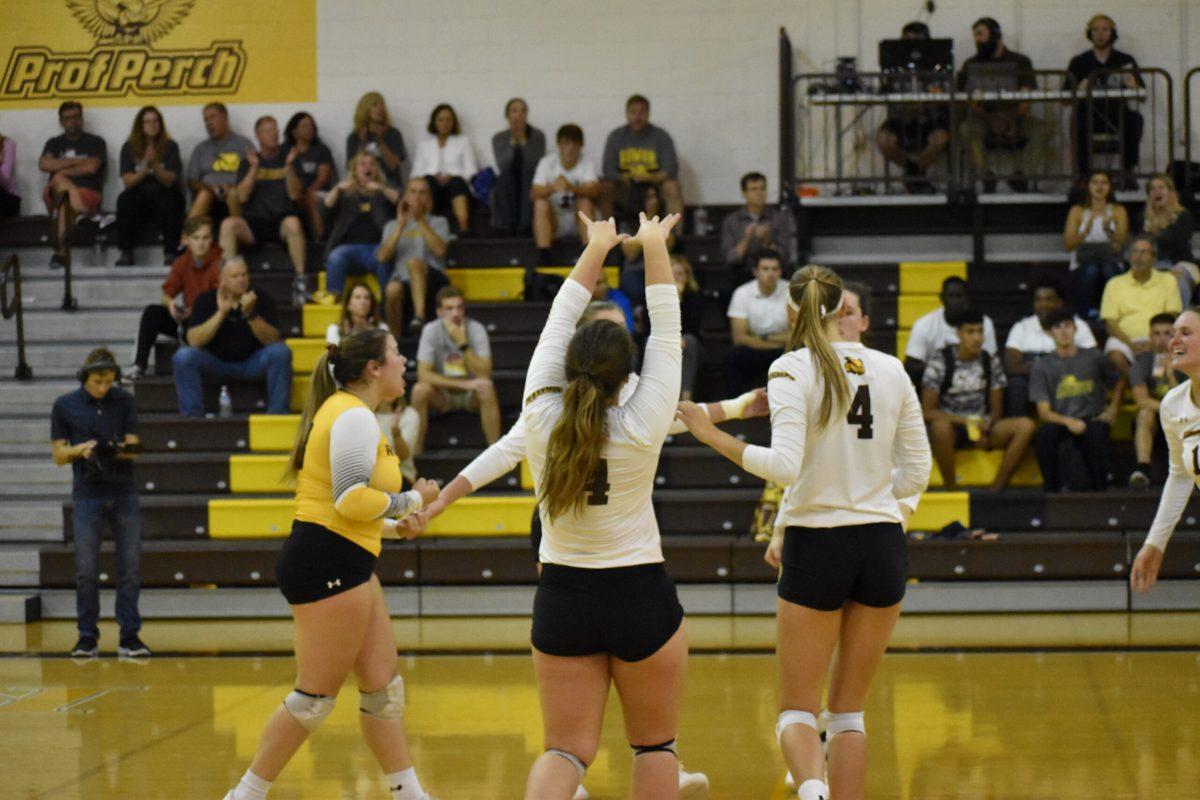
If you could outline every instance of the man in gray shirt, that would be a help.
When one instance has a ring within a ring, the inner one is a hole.
[[[483,431],[488,444],[494,444],[500,437],[500,409],[495,388],[491,379],[492,363],[489,338],[485,327],[478,321],[467,319],[463,292],[452,286],[444,286],[436,295],[438,318],[422,328],[417,354],[418,380],[412,391],[411,405],[419,414],[420,428],[413,452],[419,455],[423,450],[430,412],[438,414],[454,411],[466,411],[480,414]]]
[[[778,207],[772,208],[767,205],[767,178],[760,172],[749,172],[741,177],[740,186],[747,205],[726,216],[722,224],[720,245],[726,264],[733,272],[733,281],[739,282],[745,279],[756,251],[765,248],[773,249],[782,255],[786,273],[794,260],[794,223],[791,215],[786,209]]]
[[[612,131],[607,138],[603,157],[600,205],[603,217],[612,216],[615,205],[620,212],[635,217],[642,208],[642,187],[655,184],[668,213],[683,213],[684,205],[678,178],[678,163],[672,138],[666,131],[649,123],[650,102],[642,95],[633,95],[626,102],[627,124]]]
[[[1107,388],[1116,382],[1115,368],[1097,349],[1079,349],[1075,343],[1076,323],[1070,311],[1059,309],[1048,315],[1045,324],[1055,342],[1056,350],[1043,356],[1035,363],[1030,380],[1030,398],[1036,405],[1039,418],[1043,423],[1034,436],[1036,454],[1046,491],[1075,490],[1098,491],[1106,488],[1108,474],[1110,427],[1116,417],[1120,398],[1115,392],[1111,402],[1106,403]]]
[[[398,339],[402,336],[406,298],[410,300],[413,315],[408,332],[419,333],[425,324],[427,306],[438,291],[449,284],[445,271],[445,259],[452,236],[448,220],[444,217],[432,214],[433,196],[428,180],[422,176],[409,178],[403,196],[397,206],[395,219],[388,222],[382,233],[382,239],[374,257],[381,264],[393,264],[393,272],[385,290],[385,313],[389,327]]]
[[[241,162],[254,147],[250,140],[230,130],[227,108],[222,103],[214,102],[206,105],[203,110],[203,119],[209,138],[197,145],[190,155],[186,171],[187,184],[194,198],[187,219],[203,216],[212,218],[217,230],[224,216],[241,214],[241,209],[236,190]]]

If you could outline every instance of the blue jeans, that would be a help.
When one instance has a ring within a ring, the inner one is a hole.
[[[379,262],[375,258],[376,244],[343,244],[335,247],[330,253],[326,262],[326,290],[333,294],[341,294],[346,275],[361,275],[373,271],[377,277],[381,290],[386,286],[392,273],[392,265]]]
[[[76,598],[79,635],[98,639],[99,595],[98,580],[102,522],[107,519],[114,534],[117,581],[115,614],[119,625],[122,639],[137,633],[142,625],[137,606],[140,589],[140,511],[137,493],[125,491],[103,498],[75,498],[73,515],[74,553],[76,572]]]
[[[225,362],[205,349],[187,346],[177,350],[173,358],[174,380],[179,401],[180,413],[186,416],[204,416],[202,378],[206,377],[222,381],[243,381],[266,377],[268,396],[268,414],[289,414],[292,377],[291,350],[284,342],[276,342],[259,349],[246,360],[239,362]]]

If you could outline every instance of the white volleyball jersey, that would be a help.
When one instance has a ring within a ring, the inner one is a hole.
[[[1146,542],[1164,550],[1191,496],[1193,486],[1200,482],[1200,410],[1193,402],[1191,396],[1192,381],[1188,380],[1173,388],[1163,397],[1160,407],[1160,419],[1169,450],[1169,474],[1161,495],[1159,505]]]
[[[743,467],[755,475],[787,487],[776,526],[836,527],[902,520],[898,499],[920,494],[928,485],[932,459],[920,405],[910,380],[899,359],[856,343],[838,342],[833,344],[851,387],[851,402],[847,410],[836,411],[824,428],[817,427],[824,384],[808,349],[787,353],[771,364],[768,377],[768,394],[771,411],[772,434],[770,447],[750,446],[743,453]]]
[[[542,562],[588,568],[606,568],[663,562],[659,531],[651,500],[660,451],[674,418],[681,380],[681,325],[678,295],[674,285],[647,285],[646,299],[651,325],[638,386],[624,405],[611,407],[607,413],[608,439],[601,453],[601,467],[586,490],[587,498],[580,512],[572,511],[552,520],[539,508],[544,532],[538,559]],[[525,449],[539,494],[542,486],[549,436],[562,413],[562,388],[566,385],[565,365],[567,346],[592,295],[578,283],[568,279],[556,296],[527,373],[524,396]]]

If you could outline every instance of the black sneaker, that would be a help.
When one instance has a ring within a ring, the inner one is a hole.
[[[56,251],[51,255],[49,266],[53,269],[60,269],[65,267],[66,263],[66,258],[62,251]]]
[[[1145,490],[1149,488],[1150,484],[1150,479],[1147,473],[1139,467],[1132,472],[1128,479],[1128,486],[1133,489],[1138,490]]]
[[[419,317],[415,317],[409,322],[408,329],[409,333],[419,335],[425,323],[424,319]]]
[[[148,647],[144,644],[136,634],[122,638],[119,644],[118,651],[118,655],[122,657],[149,657],[153,654]]]
[[[93,658],[98,656],[98,640],[89,636],[80,636],[70,653],[72,658]]]

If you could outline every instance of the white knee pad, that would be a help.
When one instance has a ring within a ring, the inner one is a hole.
[[[360,691],[360,712],[382,719],[396,720],[403,718],[405,707],[404,682],[401,675],[396,674],[387,685],[378,691],[369,693]]]
[[[311,733],[318,729],[328,715],[333,711],[336,699],[332,696],[310,694],[294,688],[285,698],[283,702],[284,706],[287,710],[300,725]]]
[[[850,732],[855,732],[865,735],[864,712],[855,712],[835,713],[831,714],[827,728],[827,734],[830,739],[841,733]]]
[[[805,725],[817,730],[818,728],[817,718],[812,714],[808,712],[797,710],[786,710],[781,713],[778,719],[776,727],[776,734],[778,739],[781,739],[782,734],[787,727],[798,724]]]
[[[582,760],[570,752],[556,748],[548,748],[545,752],[562,758],[570,763],[577,771],[579,776],[579,780],[582,784],[586,771],[586,766]]]

